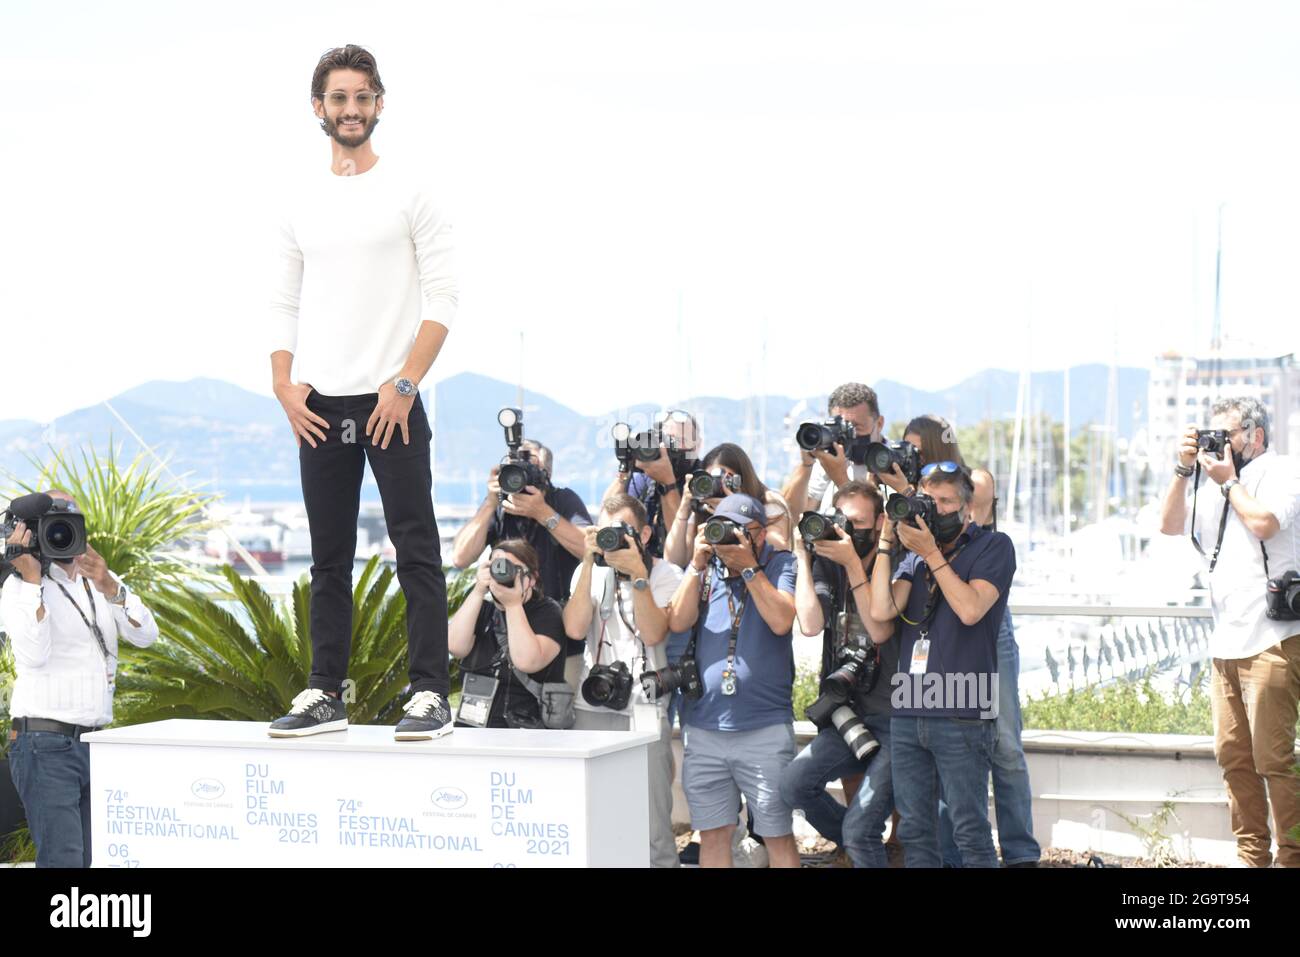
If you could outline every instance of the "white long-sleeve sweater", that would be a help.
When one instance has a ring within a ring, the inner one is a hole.
[[[279,235],[278,264],[268,326],[269,353],[284,349],[295,354],[294,381],[309,383],[318,392],[329,396],[373,393],[396,377],[406,361],[422,321],[435,321],[450,329],[457,309],[458,292],[455,272],[452,230],[426,188],[422,174],[382,156],[366,173],[342,177],[325,166],[294,184],[284,196]]]

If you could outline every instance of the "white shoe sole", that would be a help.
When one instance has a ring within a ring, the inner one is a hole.
[[[397,732],[396,730],[394,735],[396,740],[430,740],[450,734],[453,729],[453,723],[448,723],[440,729],[435,731]]]
[[[333,721],[299,729],[276,729],[268,728],[268,736],[273,737],[296,737],[307,736],[320,733],[339,731],[347,731],[349,722],[345,719]]]

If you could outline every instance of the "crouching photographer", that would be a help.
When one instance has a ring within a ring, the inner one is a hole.
[[[675,632],[692,631],[687,650],[677,669],[699,675],[694,687],[684,687],[682,782],[694,827],[701,832],[700,865],[725,868],[732,865],[732,838],[742,792],[755,819],[754,832],[763,838],[773,867],[799,867],[799,858],[792,832],[792,810],[780,797],[778,781],[795,754],[792,705],[795,568],[792,553],[775,550],[767,540],[767,514],[763,502],[738,491],[721,498],[713,514],[696,535],[690,562],[670,608],[668,627]]]
[[[787,767],[781,779],[781,797],[827,839],[846,849],[855,867],[888,867],[882,836],[893,807],[889,749],[891,678],[897,669],[898,647],[893,624],[871,620],[869,586],[878,534],[883,523],[882,500],[875,488],[863,482],[849,482],[836,491],[832,516],[808,511],[800,522],[795,551],[798,572],[795,595],[797,617],[805,634],[824,633],[819,697],[807,709],[807,718],[819,728],[817,736]],[[829,780],[865,775],[845,808],[825,790]]]
[[[564,679],[564,658],[560,651],[565,638],[561,608],[555,600],[545,596],[539,581],[538,553],[525,541],[514,539],[499,542],[478,569],[475,585],[449,623],[449,652],[461,660],[462,692],[456,723],[460,727],[567,729],[574,724],[573,691]]]
[[[586,553],[572,583],[571,595],[562,615],[568,638],[586,640],[574,724],[576,730],[652,731],[660,736],[649,748],[650,864],[657,867],[676,867],[679,863],[671,822],[673,765],[667,710],[670,693],[678,684],[666,667],[667,609],[683,576],[679,569],[647,552],[651,532],[642,503],[625,492],[609,496],[603,504],[598,528],[586,528]]]
[[[1212,405],[1209,430],[1188,425],[1179,448],[1173,476],[1162,505],[1162,533],[1187,534],[1206,562],[1215,625],[1210,638],[1212,711],[1216,756],[1224,777],[1240,861],[1248,867],[1267,867],[1272,863],[1271,842],[1278,842],[1277,865],[1300,868],[1300,845],[1294,829],[1300,824],[1300,798],[1294,777],[1296,716],[1300,698],[1300,462],[1269,450],[1269,417],[1260,402],[1250,396],[1221,399]],[[1273,832],[1268,825],[1271,803]]]
[[[877,552],[876,572],[871,581],[871,617],[880,623],[901,619],[899,667],[891,683],[891,769],[895,800],[901,818],[899,832],[907,867],[940,867],[939,799],[944,798],[952,818],[953,836],[964,867],[997,867],[988,814],[988,790],[998,710],[997,638],[1015,568],[1014,546],[1004,533],[988,531],[970,521],[973,484],[965,468],[947,459],[921,468],[919,495],[893,495],[886,503],[887,520]],[[896,543],[908,550],[891,582],[888,573]]]
[[[90,867],[91,855],[89,747],[79,735],[111,724],[119,638],[143,648],[157,640],[159,630],[149,608],[110,571],[104,559],[87,543],[85,520],[71,497],[58,489],[15,498],[4,516],[4,584],[0,592],[0,626],[8,635],[17,669],[10,708],[12,719],[8,756],[11,775],[26,812],[39,867]]]

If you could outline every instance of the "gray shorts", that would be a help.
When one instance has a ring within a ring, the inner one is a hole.
[[[781,799],[780,786],[783,771],[795,757],[796,747],[793,725],[786,723],[749,731],[713,731],[687,725],[683,730],[683,758],[682,785],[690,809],[692,828],[703,831],[736,824],[738,820],[739,800],[742,792],[754,817],[754,831],[764,837],[777,837],[792,834],[792,809]]]

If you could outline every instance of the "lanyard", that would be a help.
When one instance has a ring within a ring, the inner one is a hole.
[[[738,634],[740,623],[747,605],[748,595],[747,589],[738,606],[735,602],[730,585],[725,585],[728,610],[731,615],[731,623],[726,665],[723,674],[732,670],[738,643]]]
[[[1205,557],[1205,552],[1196,533],[1196,509],[1199,490],[1201,466],[1198,458],[1193,479],[1194,486],[1190,538],[1198,553]],[[1213,573],[1221,549],[1224,537],[1228,515],[1232,504],[1225,498],[1213,554],[1210,559],[1209,572]]]
[[[111,667],[109,654],[103,634],[97,621],[92,622],[65,588],[61,582],[55,581],[55,583],[74,607],[96,640],[104,658],[106,669]],[[95,604],[88,579],[83,576],[82,581],[86,591],[92,614],[95,614]]]

